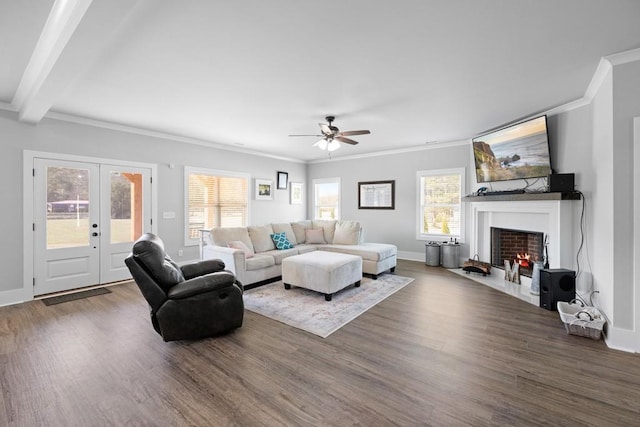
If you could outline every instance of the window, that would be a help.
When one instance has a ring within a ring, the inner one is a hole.
[[[224,171],[200,169],[185,167],[185,245],[191,245],[198,244],[200,236],[199,229],[210,229],[214,227],[239,227],[248,225],[248,193],[250,178],[248,174]]]
[[[314,219],[340,219],[340,178],[329,178],[325,179],[313,179],[314,193]]]
[[[464,181],[464,168],[456,169],[425,171],[418,171],[417,178],[419,212],[417,216],[418,222],[417,226],[418,234],[418,239],[462,238],[462,232],[461,227],[463,223],[461,197],[464,191],[463,185]]]

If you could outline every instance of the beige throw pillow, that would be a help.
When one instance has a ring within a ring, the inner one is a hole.
[[[305,232],[306,238],[305,243],[310,244],[326,244],[326,241],[324,239],[324,234],[323,229],[319,228],[320,229],[306,229]]]
[[[255,255],[254,253],[244,242],[240,241],[231,241],[226,245],[230,248],[231,248],[243,251],[245,254],[245,258],[247,259],[252,257]]]

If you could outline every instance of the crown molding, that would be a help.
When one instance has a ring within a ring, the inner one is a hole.
[[[630,50],[606,56],[605,59],[611,63],[611,65],[615,66],[632,62],[639,61],[640,59],[640,48]]]
[[[269,154],[263,152],[251,150],[194,138],[153,130],[94,119],[68,114],[50,111],[44,116],[46,118],[73,123],[100,128],[122,132],[163,139],[212,148],[228,151],[235,152],[297,163],[306,163],[304,160]]]
[[[316,164],[339,161],[351,160],[399,154],[411,152],[422,151],[440,148],[446,148],[450,147],[470,144],[470,140],[455,140],[457,141],[435,142],[427,143],[424,145],[388,150],[379,151],[355,155],[308,161],[307,164]]]

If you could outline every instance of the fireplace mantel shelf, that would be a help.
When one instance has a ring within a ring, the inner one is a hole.
[[[478,202],[501,201],[528,201],[551,200],[580,200],[581,196],[580,192],[525,192],[527,193],[513,194],[503,194],[481,195],[469,195],[462,197],[462,202]]]

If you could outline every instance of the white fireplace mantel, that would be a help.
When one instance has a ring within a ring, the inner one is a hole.
[[[548,259],[550,268],[566,268],[571,269],[573,265],[574,242],[573,237],[573,231],[576,220],[574,216],[574,201],[566,200],[559,200],[531,201],[479,202],[471,202],[471,210],[470,251],[473,255],[477,254],[481,260],[489,260],[491,255],[490,250],[491,237],[490,232],[490,227],[497,227],[529,231],[542,232],[547,240]]]
[[[488,262],[491,258],[491,227],[496,227],[544,233],[548,243],[547,249],[550,268],[562,268],[573,269],[574,261],[574,228],[579,218],[575,217],[575,200],[513,200],[509,201],[485,201],[471,202],[471,229],[469,235],[470,254],[473,256],[477,254],[480,260]],[[503,291],[533,304],[538,304],[538,297],[529,294],[531,279],[527,277],[521,277],[522,285],[514,285],[504,280],[500,270],[493,267],[491,276],[483,277],[478,275],[470,278],[487,285]]]

